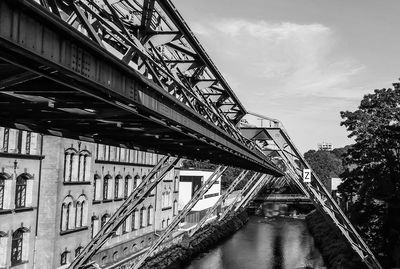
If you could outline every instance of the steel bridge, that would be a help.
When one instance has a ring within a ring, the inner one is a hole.
[[[233,182],[226,193],[188,235],[190,236],[203,227],[210,215],[237,186],[248,176],[244,187],[240,189],[230,205],[226,207],[220,216],[219,221],[234,211],[246,207],[262,188],[268,185],[292,183],[308,197],[342,232],[351,245],[370,268],[381,268],[369,249],[314,174],[312,185],[304,184],[298,171],[308,166],[280,126],[270,129],[239,128],[240,121],[247,112],[170,0],[0,0],[0,119],[3,126],[87,141],[155,152],[166,155],[152,170],[74,261],[70,264],[69,268],[84,268],[92,266],[91,258],[113,234],[125,219],[162,179],[165,174],[182,158],[202,160],[220,165],[149,249],[130,268],[138,268],[159,249],[163,242],[175,229],[180,221],[229,166],[241,167],[243,171]],[[275,149],[265,147],[270,141],[274,141]],[[283,170],[277,161],[279,157],[285,164]],[[289,153],[286,146],[292,149]]]

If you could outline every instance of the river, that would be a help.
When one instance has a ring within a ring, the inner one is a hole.
[[[307,230],[305,223],[301,220],[285,219],[281,218],[268,222],[262,218],[258,217],[252,217],[245,227],[223,242],[217,247],[204,254],[200,257],[192,261],[185,269],[284,269],[313,268],[317,269],[325,268],[323,260],[318,250],[314,246],[313,239]]]

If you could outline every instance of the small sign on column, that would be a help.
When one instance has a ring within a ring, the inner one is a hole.
[[[307,183],[311,183],[311,169],[303,169],[303,181]]]

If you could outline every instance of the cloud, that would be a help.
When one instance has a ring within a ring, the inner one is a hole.
[[[212,55],[230,76],[241,82],[240,88],[236,90],[238,94],[251,84],[253,94],[260,96],[282,96],[294,94],[340,97],[349,95],[358,97],[361,92],[348,89],[346,85],[351,78],[362,72],[364,66],[350,56],[337,53],[337,36],[334,30],[325,25],[316,23],[310,24],[300,24],[289,22],[272,23],[265,21],[253,21],[241,19],[211,19],[205,24],[194,24],[194,30],[204,42],[213,48],[209,51]],[[214,46],[217,40],[218,45]]]

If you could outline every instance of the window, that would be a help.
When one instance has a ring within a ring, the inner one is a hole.
[[[179,177],[177,176],[175,176],[174,181],[174,192],[178,192],[179,190]]]
[[[137,174],[134,178],[134,187],[132,188],[136,189],[140,183],[139,184],[140,180],[139,174],[138,176]]]
[[[114,197],[115,199],[119,198],[120,194],[120,190],[119,185],[120,185],[120,181],[122,178],[122,176],[121,175],[117,175],[115,178],[114,185]]]
[[[11,177],[4,173],[0,173],[0,210],[5,208],[4,207],[5,201],[4,202],[5,189],[5,180],[10,178]]]
[[[138,216],[138,210],[136,209],[132,212],[131,221],[131,227],[133,232],[134,230],[138,229],[138,225],[137,223],[138,219],[137,214]]]
[[[81,247],[80,245],[77,249],[76,247],[75,253],[75,257],[78,257],[83,249],[82,245]]]
[[[152,225],[153,223],[153,207],[151,205],[148,207],[147,218],[147,222],[148,226]]]
[[[94,189],[94,200],[97,201],[101,200],[101,177],[97,174],[95,174],[94,177],[94,181],[93,185]]]
[[[113,261],[117,261],[118,259],[118,251],[117,251],[113,253]]]
[[[11,264],[12,266],[15,265],[22,263],[23,240],[23,236],[24,232],[23,228],[21,228],[17,230],[12,234],[12,241],[11,260]]]
[[[72,196],[66,196],[64,200],[62,205],[61,220],[61,231],[66,231],[74,228],[73,223],[74,225],[73,219],[74,215],[73,208],[73,200]]]
[[[122,232],[123,234],[128,232],[127,229],[127,219],[125,219],[122,224]]]
[[[106,175],[104,178],[103,185],[103,199],[106,200],[110,199],[109,194],[109,181],[111,178],[111,176],[110,175]]]
[[[170,219],[168,217],[166,225],[169,226],[170,224]]]
[[[61,254],[60,263],[60,265],[64,265],[67,264],[68,260],[68,256],[70,252],[66,250]]]
[[[86,226],[87,208],[86,196],[85,195],[81,195],[78,199],[76,205],[75,227],[81,227]]]
[[[29,175],[25,173],[17,177],[16,184],[15,204],[16,209],[17,208],[21,208],[25,207],[26,203],[27,182],[27,179],[31,177]]]
[[[77,172],[78,166],[78,152],[74,148],[70,148],[66,150],[65,151],[64,170],[64,181],[67,182],[75,181],[76,179]]]
[[[177,200],[174,200],[173,205],[173,214],[175,217],[178,213],[178,204]]]
[[[78,177],[78,181],[89,181],[90,175],[91,159],[91,155],[89,151],[85,150],[81,150],[79,153],[79,166],[78,173],[79,171]]]
[[[145,223],[146,219],[145,218],[145,214],[146,208],[144,207],[143,206],[140,210],[140,225],[141,227],[145,227],[146,226]]]
[[[110,217],[111,216],[107,213],[103,215],[101,219],[101,227],[103,227],[108,221]]]
[[[164,229],[165,227],[165,220],[162,220],[162,227],[160,228]]]
[[[93,239],[98,232],[99,230],[99,218],[96,216],[92,216],[91,220],[92,220],[91,226],[92,230],[92,237]]]
[[[129,175],[125,177],[124,184],[124,198],[127,198],[128,197],[129,189],[129,182],[131,179],[131,175],[130,177]]]

